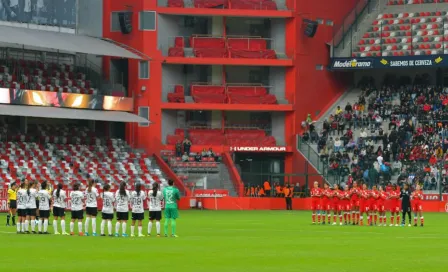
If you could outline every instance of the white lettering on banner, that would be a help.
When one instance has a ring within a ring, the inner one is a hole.
[[[227,197],[227,194],[210,194],[207,193],[203,194],[195,194],[195,197],[202,198],[211,198],[216,197],[218,198]]]
[[[7,200],[2,200],[0,204],[0,211],[8,211],[7,202]]]
[[[230,151],[237,151],[254,152],[286,152],[286,147],[230,147]]]
[[[437,195],[425,195],[424,200],[432,201],[436,201],[439,200],[439,196]]]
[[[372,67],[372,63],[369,61],[359,61],[355,59],[354,59],[350,61],[349,60],[343,61],[335,61],[333,65],[334,68],[367,68]]]
[[[448,212],[448,203],[446,203],[445,207],[445,211]]]
[[[398,67],[405,66],[409,66],[409,62],[407,61],[391,61],[390,64],[391,67]]]
[[[410,61],[404,60],[401,60],[397,61],[391,61],[390,63],[390,67],[404,67],[421,66],[432,66],[433,64],[432,60],[408,60]]]

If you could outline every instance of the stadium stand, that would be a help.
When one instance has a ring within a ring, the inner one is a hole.
[[[228,38],[220,37],[215,37],[207,35],[194,35],[188,38],[180,37],[174,37],[174,47],[169,47],[168,56],[175,57],[183,57],[185,54],[185,48],[192,48],[194,56],[200,58],[230,58],[269,59],[276,59],[277,57],[275,50],[269,49],[267,40],[260,37],[226,37]],[[185,44],[187,40],[189,44]]]
[[[408,5],[414,4],[412,5],[419,4],[423,4],[440,3],[447,3],[448,1],[446,0],[392,0],[388,2],[388,5],[405,5],[410,4]]]
[[[193,3],[194,8],[206,8],[239,9],[264,10],[277,10],[277,5],[275,1],[269,0],[194,0]],[[182,8],[186,6],[184,0],[168,0],[167,6],[170,7]]]
[[[203,84],[193,83],[190,87],[191,95],[196,103],[218,103],[241,104],[277,104],[277,100],[275,95],[269,94],[266,87],[258,85],[232,85],[230,84],[226,86],[220,85]],[[184,87],[181,85],[174,85],[174,93],[168,93],[168,102],[179,103],[185,103]]]
[[[156,182],[166,185],[167,181],[164,175],[154,160],[144,153],[139,151],[133,151],[124,140],[102,137],[85,127],[69,125],[29,125],[29,131],[25,134],[18,133],[16,128],[5,124],[0,128],[1,138],[7,140],[0,143],[1,157],[0,161],[1,179],[5,181],[26,178],[39,181],[47,180],[53,184],[61,182],[67,187],[74,181],[82,182],[82,186],[86,186],[89,178],[93,178],[102,183],[109,183],[115,190],[121,181],[128,181],[128,187],[132,188],[137,181],[148,185]]]
[[[46,63],[39,61],[9,58],[10,59],[5,59],[0,62],[0,87],[10,88],[27,89],[46,91],[53,91],[69,93],[94,94],[98,93],[97,89],[93,88],[91,81],[86,79],[87,78],[86,74],[80,71],[81,69],[70,63],[54,63],[52,62]]]

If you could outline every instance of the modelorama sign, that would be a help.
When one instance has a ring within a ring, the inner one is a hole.
[[[430,67],[448,67],[448,55],[430,55],[426,56],[417,56],[395,57],[386,57],[364,58],[332,58],[331,63],[330,69],[337,70],[345,70],[368,69],[396,68]]]
[[[232,146],[234,147],[230,147],[230,151],[237,152],[287,152],[287,148],[285,147],[274,146],[260,147],[254,147],[236,146]]]

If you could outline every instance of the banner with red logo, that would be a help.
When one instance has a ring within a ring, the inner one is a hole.
[[[282,146],[231,146],[230,149],[231,152],[291,152],[291,148],[290,147]]]
[[[193,197],[204,198],[225,197],[229,196],[228,190],[222,189],[195,189],[193,195],[195,196]]]
[[[428,201],[442,201],[447,202],[448,198],[448,194],[447,193],[443,193],[442,195],[442,199],[440,199],[440,194],[424,194],[424,196],[423,200]]]

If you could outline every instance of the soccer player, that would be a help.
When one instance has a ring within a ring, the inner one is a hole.
[[[390,204],[391,212],[390,222],[390,226],[394,226],[394,218],[396,214],[396,222],[395,226],[398,226],[398,222],[400,221],[399,208],[399,204],[400,192],[398,186],[395,184],[394,184],[391,191],[389,193]]]
[[[69,235],[66,231],[65,215],[66,201],[67,196],[65,190],[63,190],[63,186],[61,182],[57,185],[57,189],[53,192],[53,217],[54,215],[53,224],[54,234],[59,235],[57,224],[57,223],[60,218],[60,222],[62,233],[62,235]]]
[[[379,196],[377,202],[378,211],[379,215],[379,226],[387,226],[387,219],[386,215],[385,202],[388,198],[388,193],[384,191],[383,187],[381,186],[379,186]]]
[[[320,218],[321,220],[320,211],[320,200],[322,195],[322,191],[319,187],[319,185],[317,181],[315,181],[313,185],[314,186],[311,190],[311,195],[312,201],[311,205],[312,213],[312,224],[315,224],[316,222],[316,215],[317,213],[318,224],[320,224]]]
[[[36,235],[35,228],[35,223],[37,206],[36,205],[37,191],[35,188],[35,183],[31,182],[30,182],[27,189],[26,193],[27,197],[26,206],[25,204],[26,209],[25,232],[29,234],[29,224],[31,224],[31,232]]]
[[[419,184],[418,186],[417,184],[416,189],[412,194],[412,209],[414,213],[414,227],[417,227],[417,220],[418,222],[417,216],[421,217],[420,218],[420,223],[422,228],[424,224],[424,218],[422,213],[423,211],[422,207],[423,193],[421,190],[421,188]]]
[[[49,234],[47,230],[48,230],[48,219],[50,215],[50,202],[51,196],[49,192],[47,190],[47,182],[43,182],[41,185],[41,189],[38,193],[39,201],[40,216],[40,220],[38,222],[38,230],[39,234]]]
[[[7,216],[7,221],[6,226],[9,226],[11,217],[12,217],[12,225],[14,226],[16,225],[15,220],[17,205],[17,184],[14,182],[13,182],[8,190],[8,200],[9,212]]]
[[[360,214],[360,204],[359,199],[360,193],[360,189],[358,186],[358,185],[357,181],[354,181],[353,186],[350,190],[351,200],[350,202],[352,213],[351,212],[352,218],[352,224],[355,225],[359,224]]]
[[[162,218],[162,205],[163,195],[161,191],[159,189],[159,184],[157,183],[153,183],[152,188],[153,189],[148,192],[149,206],[149,215],[148,232],[148,236],[150,236],[154,220],[156,221],[156,227],[157,237],[160,237],[160,221]]]
[[[92,236],[97,236],[96,229],[96,219],[98,211],[97,204],[97,200],[99,196],[99,194],[97,188],[95,187],[96,183],[94,180],[90,179],[88,185],[88,187],[85,192],[86,206],[86,211],[85,232],[85,236],[89,236],[89,229],[90,219],[92,222]]]
[[[400,194],[400,198],[402,199],[402,221],[401,226],[405,226],[406,216],[407,213],[408,215],[409,222],[408,227],[411,227],[411,203],[410,199],[411,197],[411,193],[409,187],[410,186],[406,183],[405,182],[404,187]]]
[[[347,225],[351,223],[350,220],[350,215],[351,207],[350,203],[351,195],[349,189],[349,185],[345,186],[344,190],[341,194],[341,211],[345,212],[344,213],[344,224]]]
[[[27,194],[26,191],[26,185],[23,181],[20,185],[20,188],[17,193],[17,212],[18,216],[17,233],[21,234],[25,233],[25,229],[26,209]]]
[[[168,237],[168,224],[169,224],[168,220],[172,221],[171,222],[172,233],[171,236],[174,237],[178,237],[176,234],[176,220],[178,217],[178,210],[177,201],[180,200],[180,194],[178,189],[173,186],[174,184],[173,180],[169,180],[168,183],[168,187],[164,188],[163,193],[163,197],[165,200],[165,218],[164,229],[165,237]]]
[[[145,199],[146,199],[146,193],[142,191],[142,184],[138,182],[135,186],[135,190],[131,194],[132,217],[131,230],[131,237],[135,237],[135,224],[137,220],[138,222],[138,237],[144,237],[146,236],[142,234],[142,222],[144,219],[144,208],[143,204]]]
[[[78,232],[79,236],[83,236],[83,229],[82,231],[83,226],[82,221],[84,216],[83,213],[83,203],[84,195],[80,190],[80,185],[79,183],[75,183],[73,187],[73,191],[70,193],[71,203],[71,214],[70,231],[70,235],[74,236],[74,230],[75,220],[78,224]]]
[[[323,214],[322,215],[322,224],[325,224],[325,215],[327,215],[328,224],[330,224],[331,218],[331,202],[332,192],[327,183],[324,184],[324,188],[322,191],[322,197],[321,206]]]
[[[333,225],[337,225],[337,219],[339,216],[339,220],[341,226],[342,224],[342,217],[341,213],[342,209],[341,202],[341,193],[337,184],[334,184],[334,189],[332,193],[332,197],[333,219]]]
[[[117,208],[117,222],[115,228],[115,237],[119,237],[120,223],[122,227],[122,237],[128,237],[127,233],[126,235],[126,230],[127,222],[129,219],[129,206],[130,194],[128,190],[126,190],[126,183],[121,181],[120,186],[118,191],[117,191],[115,196]]]
[[[110,190],[111,186],[109,184],[105,184],[103,188],[103,197],[102,195],[103,201],[102,215],[101,230],[101,236],[105,236],[105,226],[107,221],[107,225],[108,231],[109,236],[113,236],[112,233],[112,222],[114,209],[114,205],[115,199],[114,195]]]
[[[379,209],[378,206],[379,192],[376,185],[373,185],[371,192],[370,190],[369,203],[369,219],[370,225],[377,225],[378,218],[378,214],[377,213]]]
[[[368,215],[369,213],[369,206],[368,199],[369,201],[370,192],[368,189],[366,184],[365,183],[362,185],[362,189],[358,191],[360,196],[359,201],[359,215],[360,213],[359,221],[358,221],[360,226],[364,226],[363,217],[364,214]],[[367,223],[370,224],[370,222]]]

